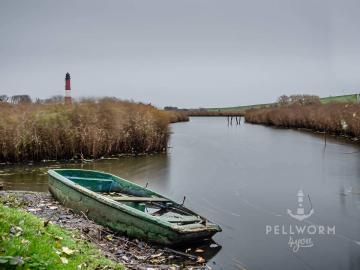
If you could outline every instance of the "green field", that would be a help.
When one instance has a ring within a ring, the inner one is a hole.
[[[212,111],[221,112],[238,111],[242,111],[253,108],[265,107],[273,104],[275,103],[268,103],[264,104],[248,105],[231,107],[213,108],[206,108],[206,110],[212,112]],[[359,94],[348,94],[350,95],[333,96],[325,97],[320,99],[323,104],[325,104],[333,102],[344,102],[353,103],[357,102],[357,95]]]
[[[253,108],[265,107],[270,105],[274,103],[269,103],[267,104],[262,104],[250,105],[238,106],[232,107],[214,108],[206,108],[207,111],[222,112],[237,111],[241,111]]]
[[[327,97],[323,98],[321,98],[321,102],[325,104],[332,102],[345,102],[354,103],[358,101],[357,96],[359,95],[357,94],[349,94],[351,95],[334,96]]]

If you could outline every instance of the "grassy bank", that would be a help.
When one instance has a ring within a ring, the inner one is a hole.
[[[247,105],[241,106],[228,107],[218,108],[206,108],[207,111],[212,112],[216,111],[219,112],[223,112],[225,113],[230,111],[235,112],[243,112],[247,111],[245,110],[262,108],[274,106],[277,103],[266,103],[262,104]],[[323,104],[332,103],[354,103],[358,102],[357,98],[358,94],[350,94],[348,95],[332,96],[320,98],[320,102]]]
[[[177,122],[188,121],[190,116],[240,116],[244,116],[245,111],[234,111],[230,110],[226,111],[211,111],[199,109],[179,109],[177,110],[170,110],[166,111],[173,115],[174,118],[179,120],[172,122]]]
[[[338,135],[344,135],[352,137],[360,137],[360,104],[334,103],[327,103],[329,104],[308,105],[306,106],[294,105],[279,107],[257,109],[253,109],[246,111],[245,120],[250,123],[261,124],[289,128],[302,128],[311,129],[317,131],[324,131]]]
[[[21,210],[6,207],[0,202],[0,269],[124,269],[121,265],[115,263],[103,257],[95,246],[84,241],[74,232],[67,231],[57,226],[50,224],[44,225],[43,221],[36,217]]]
[[[240,112],[244,113],[246,110],[251,109],[266,107],[273,105],[275,103],[268,103],[264,104],[257,104],[251,105],[237,106],[231,107],[213,108],[206,108],[207,111],[212,112],[226,113],[229,112],[235,112],[239,113]]]
[[[319,99],[321,100],[321,103],[325,104],[335,102],[341,103],[339,102],[350,103],[354,103],[358,102],[358,95],[356,94],[350,94],[350,95],[332,96],[327,97]]]
[[[112,99],[103,99],[98,101],[83,101],[67,107],[62,104],[15,104],[0,103],[0,162],[14,162],[84,158],[97,158],[117,154],[128,154],[161,152],[166,151],[169,133],[168,129],[169,123],[181,120],[182,115],[176,115],[170,112],[161,111],[150,105],[139,104]]]
[[[189,116],[244,116],[244,111],[235,111],[231,110],[223,111],[216,111],[198,110],[190,110],[188,113]]]

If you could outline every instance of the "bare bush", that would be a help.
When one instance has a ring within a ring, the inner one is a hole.
[[[278,106],[283,106],[295,104],[304,106],[309,105],[311,105],[320,104],[321,102],[319,97],[314,95],[293,95],[289,96],[285,95],[283,95],[278,98],[277,103]]]
[[[0,102],[7,102],[9,98],[7,95],[0,95]]]
[[[14,104],[27,104],[32,103],[31,97],[28,95],[15,95],[11,97],[10,102]]]

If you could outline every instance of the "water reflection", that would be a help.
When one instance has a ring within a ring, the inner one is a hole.
[[[107,171],[144,185],[149,181],[149,187],[174,199],[179,202],[186,196],[185,205],[220,225],[224,231],[214,236],[214,240],[222,246],[221,250],[214,256],[210,263],[213,269],[282,269],[359,269],[360,243],[360,151],[359,145],[343,140],[338,140],[329,136],[325,149],[323,134],[271,128],[262,126],[246,124],[227,126],[226,118],[192,118],[190,122],[174,124],[170,143],[171,149],[168,154],[149,156],[122,158],[115,160],[103,160],[82,165],[78,164],[61,164],[22,166],[7,168],[0,168],[0,181],[5,182],[6,187],[16,189],[47,190],[46,171],[51,166],[79,167]],[[308,220],[312,224],[336,225],[336,233],[335,237],[314,237],[314,247],[301,250],[297,253],[292,252],[288,245],[288,236],[273,237],[265,235],[265,225],[270,224],[280,224],[293,225],[299,223],[286,214],[286,209],[296,209],[296,193],[300,188],[310,195],[315,212]]]
[[[133,156],[98,160],[93,162],[81,163],[77,162],[61,163],[56,162],[42,163],[27,165],[22,165],[0,166],[0,180],[4,185],[6,189],[15,190],[47,191],[47,170],[59,168],[78,168],[105,171],[118,175],[126,179],[130,179],[135,182],[141,185],[145,185],[147,181],[148,183],[155,188],[159,186],[166,187],[169,179],[168,174],[168,163],[169,157],[165,154],[156,154],[158,155],[142,156]]]

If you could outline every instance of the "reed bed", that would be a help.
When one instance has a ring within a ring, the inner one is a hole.
[[[183,122],[189,121],[189,116],[186,112],[178,111],[164,111],[168,114],[170,123]]]
[[[343,135],[353,137],[360,137],[360,104],[348,103],[350,104],[338,103],[330,103],[328,104],[321,104],[301,106],[302,105],[296,104],[287,106],[267,108],[247,110],[245,114],[245,121],[250,123],[281,127],[286,128],[300,128],[311,129],[315,131],[321,131],[331,133],[337,135]]]
[[[161,152],[166,151],[169,134],[169,123],[178,119],[172,113],[159,110],[150,105],[146,105],[112,99],[104,99],[95,101],[90,100],[76,103],[68,107],[62,104],[9,104],[4,102],[0,103],[0,162],[17,162],[51,160],[58,160],[82,158],[89,159],[118,154],[131,154]]]

